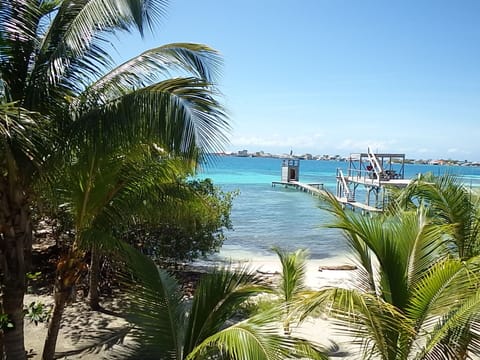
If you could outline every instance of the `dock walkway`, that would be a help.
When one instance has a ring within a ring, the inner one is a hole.
[[[348,198],[335,196],[338,202],[345,206],[346,205],[350,206],[353,209],[358,208],[362,210],[362,212],[382,212],[382,209],[371,206],[361,202],[353,201],[349,201],[346,199]]]
[[[309,193],[313,195],[326,195],[326,191],[321,183],[312,183],[308,184],[297,181],[291,181],[287,182],[281,181],[273,181],[271,186],[281,185],[285,187],[292,187],[298,190]],[[365,212],[381,212],[382,210],[378,208],[371,206],[365,204],[360,202],[354,201],[348,201],[346,197],[341,197],[335,196],[338,202],[345,206],[349,206],[353,209],[358,208]]]
[[[326,193],[324,189],[323,188],[323,184],[319,183],[310,183],[308,184],[297,181],[291,181],[287,182],[283,181],[273,181],[271,186],[275,187],[277,185],[281,185],[287,187],[292,187],[299,190],[315,195],[321,195]]]

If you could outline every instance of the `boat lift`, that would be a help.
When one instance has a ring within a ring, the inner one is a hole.
[[[351,154],[349,158],[349,164],[345,174],[342,170],[337,169],[337,176],[336,199],[344,205],[348,205],[353,209],[360,208],[365,212],[378,212],[383,211],[387,201],[388,193],[386,187],[391,186],[400,187],[404,187],[408,185],[410,180],[405,178],[404,174],[405,166],[405,154],[383,153],[373,153],[369,147],[367,153]],[[358,198],[363,195],[365,196],[364,201]]]

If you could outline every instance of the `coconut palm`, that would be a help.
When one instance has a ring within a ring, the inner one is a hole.
[[[332,315],[337,326],[356,338],[362,350],[362,358],[401,359],[465,359],[472,354],[478,355],[479,337],[477,332],[480,306],[480,292],[478,285],[479,257],[464,262],[449,256],[449,248],[442,235],[451,230],[449,225],[438,225],[426,216],[427,211],[421,207],[414,211],[399,210],[394,214],[368,217],[345,211],[332,196],[328,198],[329,208],[336,216],[336,221],[332,226],[343,230],[356,258],[359,272],[357,289],[330,289],[314,295],[310,300],[308,309],[324,306],[327,298],[333,303]]]
[[[10,358],[24,358],[23,333],[23,297],[31,247],[32,229],[30,207],[34,201],[33,182],[52,169],[68,163],[79,147],[89,147],[95,158],[119,148],[127,149],[141,141],[148,143],[152,141],[169,153],[180,154],[189,159],[196,159],[198,154],[219,149],[224,142],[228,126],[212,82],[218,71],[219,55],[207,46],[192,44],[171,44],[150,50],[115,68],[107,50],[113,33],[121,31],[139,31],[142,35],[145,27],[152,28],[165,10],[165,1],[127,0],[110,1],[106,0],[7,0],[0,3],[0,76],[2,81],[1,102],[9,104],[8,117],[2,118],[2,163],[0,225],[1,230],[2,268],[4,290],[2,296],[3,310],[15,325],[14,329],[5,333],[4,342],[5,351]],[[179,76],[172,78],[169,71]]]
[[[31,253],[32,237],[32,224],[30,218],[29,198],[25,190],[31,187],[32,175],[42,160],[39,151],[39,143],[43,134],[42,128],[37,124],[38,114],[19,107],[13,103],[2,103],[0,107],[0,132],[1,136],[0,149],[1,164],[0,189],[0,219],[1,227],[0,246],[1,250],[0,261],[2,292],[2,312],[7,315],[9,320],[14,326],[4,333],[3,339],[6,352],[14,358],[25,354],[23,346],[23,296],[26,284],[26,273],[29,269]],[[4,349],[0,349],[1,354]]]
[[[86,268],[84,261],[85,251],[90,250],[92,261],[90,269],[90,290],[97,288],[98,272],[98,257],[103,253],[118,254],[119,243],[123,233],[134,222],[154,222],[163,217],[181,218],[187,223],[190,206],[207,206],[196,194],[180,180],[182,175],[189,174],[192,170],[182,159],[162,158],[155,149],[151,150],[142,145],[107,157],[96,157],[88,152],[77,155],[77,160],[65,169],[61,169],[61,176],[52,177],[57,181],[54,187],[56,200],[72,218],[74,238],[69,250],[58,264],[54,294],[55,302],[43,355],[47,359],[53,357],[56,339],[60,326],[60,322],[64,307],[76,284]],[[96,301],[90,293],[90,301]]]
[[[450,175],[446,175],[437,177],[430,174],[426,174],[414,180],[400,193],[399,198],[400,203],[405,207],[414,207],[420,204],[425,204],[430,211],[430,215],[435,222],[442,224],[452,224],[451,231],[448,235],[451,242],[451,246],[452,254],[454,254],[462,259],[467,259],[480,254],[480,198],[476,192],[467,188],[460,178]]]
[[[259,295],[272,290],[263,285],[257,276],[247,269],[232,270],[224,269],[215,269],[203,276],[198,284],[192,299],[185,300],[176,280],[165,271],[153,272],[144,268],[143,273],[152,275],[141,284],[133,288],[132,306],[134,316],[129,318],[136,326],[137,331],[133,333],[140,346],[142,358],[172,359],[282,359],[298,357],[320,359],[326,357],[302,340],[280,334],[276,317],[279,311],[262,313],[246,319],[241,314],[241,305]]]
[[[299,249],[293,252],[290,252],[284,249],[278,247],[274,247],[273,250],[278,256],[282,266],[280,281],[277,292],[280,297],[285,309],[284,332],[287,336],[291,333],[290,324],[291,308],[294,302],[301,293],[306,290],[305,282],[306,268],[306,263],[307,251],[303,249]]]

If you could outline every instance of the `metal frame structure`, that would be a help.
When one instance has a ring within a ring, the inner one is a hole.
[[[405,178],[405,154],[385,153],[372,153],[369,148],[367,153],[351,154],[349,158],[349,164],[345,175],[341,169],[337,169],[337,179],[336,194],[337,200],[346,205],[350,205],[353,209],[357,207],[365,211],[382,211],[385,206],[388,194],[385,190],[386,186],[404,187],[411,181]],[[365,201],[358,201],[359,192],[364,191]]]

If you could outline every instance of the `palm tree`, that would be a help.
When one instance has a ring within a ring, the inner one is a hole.
[[[23,296],[26,284],[26,272],[29,271],[30,263],[32,239],[32,227],[29,204],[30,199],[26,190],[31,188],[32,175],[41,162],[41,158],[38,150],[38,144],[43,134],[42,128],[37,125],[38,114],[19,107],[13,103],[1,103],[0,108],[0,127],[1,139],[0,146],[1,150],[0,203],[0,246],[1,250],[0,261],[2,292],[2,312],[7,315],[14,327],[4,332],[3,341],[5,352],[13,358],[24,355],[23,340]],[[2,348],[0,353],[4,353]]]
[[[161,160],[156,154],[152,154],[143,146],[139,146],[140,150],[136,147],[108,157],[96,157],[88,152],[77,155],[77,161],[53,176],[56,201],[71,215],[75,236],[69,250],[58,264],[56,277],[54,297],[55,302],[44,349],[43,358],[48,359],[53,358],[57,336],[64,307],[78,280],[86,271],[84,256],[85,250],[92,250],[92,266],[90,270],[91,288],[96,288],[96,281],[98,274],[94,258],[109,251],[114,252],[122,232],[133,221],[141,218],[145,221],[162,216],[174,216],[180,212],[188,212],[188,206],[194,202],[194,195],[181,183],[177,181],[178,176],[192,170],[185,167],[185,162],[170,158]],[[91,302],[96,300],[90,295]]]
[[[480,258],[475,257],[463,262],[449,255],[450,249],[443,236],[449,229],[449,225],[439,225],[427,217],[427,211],[421,207],[414,211],[399,210],[393,214],[368,217],[345,211],[333,197],[328,197],[329,210],[335,214],[336,222],[330,226],[343,230],[356,258],[359,270],[358,289],[330,289],[316,294],[308,302],[308,310],[321,306],[325,307],[327,299],[331,300],[333,320],[342,329],[357,338],[362,350],[362,358],[401,359],[466,359],[469,355],[478,353],[480,339],[476,330],[479,324],[480,292],[478,281]]]
[[[285,335],[291,334],[290,323],[291,309],[292,305],[299,295],[306,290],[305,282],[306,268],[306,263],[307,251],[303,249],[299,249],[294,252],[289,252],[283,249],[274,246],[273,250],[279,257],[282,267],[280,283],[278,287],[278,292],[285,309],[284,331]]]
[[[2,296],[3,310],[15,325],[14,329],[5,333],[4,348],[8,357],[21,358],[25,356],[23,341],[23,296],[25,289],[25,273],[29,266],[32,236],[30,208],[35,201],[32,183],[49,170],[68,163],[78,147],[88,146],[94,157],[143,142],[154,141],[167,152],[180,154],[189,159],[196,159],[199,154],[219,149],[226,139],[225,134],[228,126],[221,107],[216,99],[217,93],[212,83],[217,73],[219,58],[218,54],[207,46],[192,44],[171,44],[150,50],[114,69],[112,60],[107,51],[109,35],[119,31],[139,31],[142,35],[145,26],[153,27],[166,8],[165,1],[127,0],[110,1],[106,0],[8,0],[0,2],[0,77],[2,81],[2,102],[7,104],[8,117],[2,118],[2,165],[0,219],[1,239],[0,247],[5,250],[1,264],[2,268],[4,289]],[[176,78],[169,77],[168,70],[180,75]]]
[[[300,357],[314,359],[326,357],[304,341],[290,336],[283,336],[279,333],[276,321],[279,310],[267,312],[242,320],[241,305],[246,301],[251,301],[255,297],[271,290],[263,285],[257,276],[245,268],[234,271],[226,269],[214,269],[201,277],[192,299],[184,300],[178,284],[174,278],[165,271],[150,271],[145,268],[142,274],[151,274],[147,279],[142,275],[143,283],[133,288],[131,301],[134,315],[129,318],[136,326],[137,331],[133,333],[143,351],[142,358],[181,359],[280,359]],[[150,266],[143,261],[145,267]]]
[[[454,254],[462,259],[467,259],[480,254],[480,198],[478,194],[467,188],[460,178],[450,175],[446,175],[437,177],[430,174],[426,174],[412,181],[399,195],[399,200],[403,207],[415,207],[419,204],[427,204],[430,214],[433,220],[440,224],[451,224],[450,236],[452,254]]]

